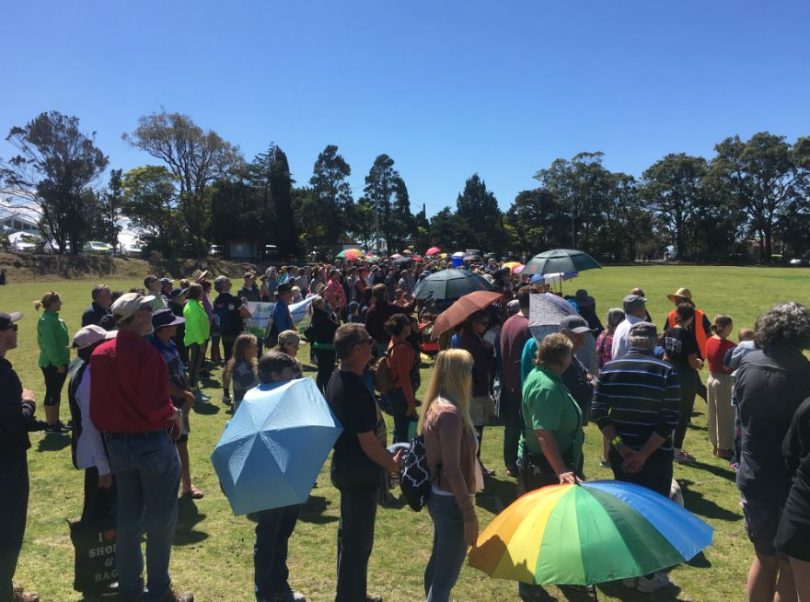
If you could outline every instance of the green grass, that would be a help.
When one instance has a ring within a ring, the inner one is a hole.
[[[219,489],[209,457],[228,417],[220,404],[219,369],[208,391],[220,409],[216,414],[193,414],[190,445],[194,482],[207,493],[195,506],[182,505],[171,569],[177,588],[194,591],[199,601],[251,601],[253,524],[244,517],[234,517]],[[650,298],[649,309],[659,327],[670,305],[665,295],[684,285],[692,290],[698,306],[710,316],[726,312],[734,318],[736,328],[753,324],[754,318],[776,302],[792,299],[806,302],[810,296],[810,269],[652,266],[593,270],[566,285],[566,293],[584,287],[595,297],[601,317],[633,287],[641,286]],[[698,398],[694,426],[687,435],[686,445],[700,461],[696,467],[676,466],[675,475],[686,487],[686,506],[716,528],[715,541],[700,566],[675,568],[672,577],[682,591],[653,597],[633,594],[615,586],[600,594],[600,600],[693,600],[704,602],[740,600],[752,549],[745,535],[733,476],[726,464],[712,456],[705,430],[705,406]],[[16,579],[41,593],[44,601],[73,602],[82,598],[71,589],[73,561],[66,519],[74,519],[80,513],[83,475],[72,467],[66,439],[54,450],[57,439],[33,433],[29,458],[31,482],[28,527]],[[430,550],[432,526],[427,512],[380,508],[377,520],[375,546],[369,572],[369,591],[383,595],[387,601],[408,601],[421,599],[422,575]],[[291,584],[315,602],[333,599],[335,576],[335,544],[339,499],[324,470],[291,540],[290,558]],[[20,325],[19,348],[7,354],[25,384],[43,399],[43,379],[37,366],[36,315],[30,303],[51,287],[62,293],[65,304],[62,314],[72,333],[77,329],[94,281],[59,281],[15,283],[0,288],[0,310],[22,310],[26,315]],[[514,482],[504,475],[501,458],[502,428],[489,426],[485,434],[483,456],[485,463],[500,470],[478,499],[478,514],[482,527],[514,496]],[[465,565],[453,594],[455,600],[480,601],[516,598],[516,584],[495,580]],[[589,478],[610,478],[610,472],[599,467],[600,437],[594,425],[587,426],[585,471]],[[111,285],[125,290],[141,283],[134,281],[111,281]],[[65,392],[62,407],[63,421],[68,417]],[[429,367],[422,375],[427,384]],[[305,347],[300,358],[309,357]]]

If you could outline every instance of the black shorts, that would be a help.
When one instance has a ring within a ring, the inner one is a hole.
[[[752,543],[757,554],[769,556],[775,556],[777,552],[774,544],[783,508],[781,505],[747,498],[743,495],[741,499],[745,522],[746,530],[749,538]]]

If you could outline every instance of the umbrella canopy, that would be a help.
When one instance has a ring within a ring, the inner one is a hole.
[[[465,252],[461,251],[460,251],[452,254],[452,257],[459,257],[463,258],[466,254]]]
[[[436,246],[431,246],[425,253],[425,255],[428,256],[436,255],[442,252],[440,248]]]
[[[541,274],[567,272],[576,272],[591,269],[601,268],[601,265],[589,255],[582,251],[569,249],[554,249],[536,255],[527,263],[523,273],[526,274]]]
[[[336,257],[339,258],[348,260],[353,261],[363,257],[364,255],[363,251],[355,248],[346,249],[338,253]]]
[[[404,257],[403,255],[398,253],[393,253],[395,254],[390,255],[390,259],[394,260],[403,259]]]
[[[562,282],[573,279],[578,276],[578,272],[564,272],[560,273],[553,273],[541,274],[537,273],[531,276],[530,281],[531,284],[543,283],[549,285],[561,285]]]
[[[521,264],[520,264],[512,270],[512,273],[515,274],[521,274],[525,268],[525,265]]]
[[[434,339],[439,337],[443,333],[464,322],[468,317],[476,312],[484,309],[496,302],[501,298],[501,293],[492,291],[487,291],[479,290],[462,296],[436,318],[431,335]]]
[[[507,268],[509,269],[511,273],[518,273],[514,270],[519,267],[523,267],[523,265],[519,262],[515,261],[512,261],[504,263],[502,267]]]
[[[476,547],[469,552],[469,564],[494,577],[538,584],[589,585],[644,575],[686,562],[712,543],[711,527],[667,498],[647,488],[617,481],[593,481],[574,485],[548,486],[522,496],[495,518],[480,535]]]
[[[492,291],[495,287],[482,277],[467,271],[455,269],[445,269],[434,273],[421,280],[415,287],[414,296],[418,299],[432,299],[436,300],[457,299],[468,293],[478,290]]]
[[[276,385],[262,385],[248,391],[233,418],[228,424],[211,457],[222,487],[234,513],[238,515],[305,502],[329,452],[342,429],[311,378],[303,378]]]

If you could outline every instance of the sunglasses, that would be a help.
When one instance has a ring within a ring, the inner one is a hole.
[[[17,332],[18,330],[18,325],[16,324],[12,324],[10,325],[5,327],[1,330],[13,330],[11,331]]]

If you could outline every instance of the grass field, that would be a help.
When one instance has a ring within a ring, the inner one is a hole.
[[[193,415],[190,445],[194,482],[206,492],[206,498],[195,503],[182,501],[172,561],[172,575],[177,589],[194,591],[198,601],[250,601],[252,597],[252,523],[243,517],[234,517],[219,489],[209,457],[228,417],[220,403],[219,368],[207,383],[217,411]],[[698,398],[694,420],[684,445],[699,459],[695,467],[676,466],[675,475],[685,489],[686,506],[716,528],[714,545],[692,566],[678,567],[671,575],[679,587],[647,597],[613,584],[600,589],[600,600],[692,600],[702,602],[728,602],[742,599],[745,576],[753,550],[745,535],[733,476],[726,463],[713,457],[705,433],[705,405]],[[670,305],[665,295],[684,285],[692,290],[698,306],[710,316],[723,312],[733,316],[736,328],[753,324],[755,317],[779,300],[810,300],[810,269],[651,266],[611,268],[586,272],[572,283],[566,283],[566,291],[585,287],[597,300],[598,313],[603,317],[632,287],[641,286],[649,298],[648,310],[660,326]],[[30,455],[31,491],[27,532],[16,579],[40,593],[45,602],[72,602],[83,599],[71,589],[73,561],[66,520],[80,514],[83,475],[72,467],[67,438],[46,437],[33,433]],[[409,601],[421,599],[422,573],[427,561],[433,529],[427,512],[381,508],[377,517],[375,547],[369,571],[369,592],[383,595],[386,601]],[[291,539],[289,560],[292,586],[316,602],[334,599],[335,545],[339,499],[324,469]],[[43,399],[43,378],[37,366],[36,316],[31,303],[52,287],[62,293],[64,307],[62,314],[72,334],[78,327],[94,281],[60,281],[13,283],[0,288],[0,310],[21,310],[26,314],[20,325],[19,348],[7,354],[24,383]],[[499,471],[478,497],[477,510],[482,527],[514,498],[514,481],[504,474],[501,457],[502,428],[488,427],[484,437],[483,462]],[[453,594],[456,601],[479,601],[517,599],[515,583],[495,580],[465,565]],[[600,437],[595,426],[587,426],[584,470],[590,479],[610,478],[610,471],[599,467]],[[114,288],[127,289],[140,283],[116,280],[107,282]],[[63,393],[62,419],[68,419],[66,397]],[[429,367],[423,373],[423,383],[428,383]],[[299,358],[309,357],[305,347]]]

